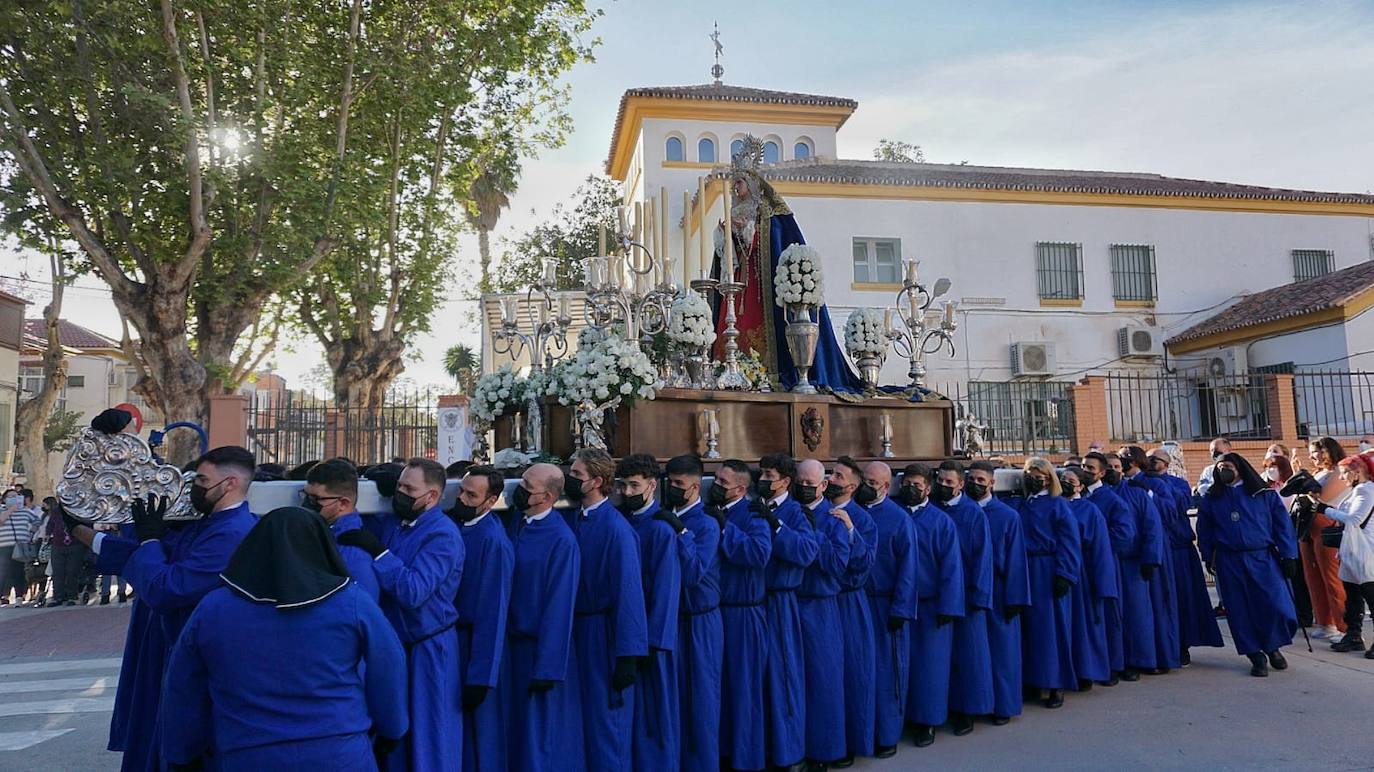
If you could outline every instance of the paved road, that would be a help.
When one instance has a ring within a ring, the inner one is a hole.
[[[919,750],[904,741],[895,759],[860,761],[857,770],[973,769],[1098,769],[1102,768],[1248,770],[1257,768],[1319,770],[1374,769],[1374,744],[1367,725],[1374,712],[1374,662],[1353,654],[1335,655],[1320,641],[1310,655],[1300,640],[1287,650],[1291,668],[1262,680],[1248,677],[1248,662],[1229,649],[1195,650],[1191,668],[1129,684],[1069,695],[1063,708],[1053,712],[1034,705],[1005,728],[982,724],[969,736],[957,738],[942,730],[933,746]],[[102,770],[118,768],[118,756],[104,750],[127,608],[112,607],[41,610],[0,609],[0,770]]]

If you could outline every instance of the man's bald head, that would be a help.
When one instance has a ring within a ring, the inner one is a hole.
[[[555,499],[562,495],[564,486],[564,475],[560,468],[552,464],[544,463],[538,463],[528,468],[522,476],[525,486],[531,493],[544,492],[553,495]]]
[[[1149,470],[1160,473],[1166,473],[1171,465],[1172,461],[1170,454],[1164,447],[1151,449],[1147,455],[1147,463],[1153,468]]]
[[[807,458],[797,464],[796,482],[801,485],[815,486],[822,489],[825,476],[825,467],[819,460]]]
[[[879,461],[872,461],[864,467],[863,481],[876,491],[879,501],[888,496],[891,492],[892,470],[886,463]]]

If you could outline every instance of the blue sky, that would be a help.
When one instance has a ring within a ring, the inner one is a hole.
[[[789,2],[712,3],[622,0],[608,4],[593,33],[601,39],[595,63],[580,65],[569,74],[575,128],[566,145],[526,162],[521,185],[499,227],[495,244],[545,218],[554,203],[565,200],[587,174],[601,172],[620,95],[629,87],[707,82],[712,61],[711,22],[721,26],[726,83],[851,97],[860,107],[839,134],[839,155],[866,159],[881,136],[922,144],[930,161],[999,165],[1157,172],[1174,176],[1361,193],[1374,189],[1374,2],[964,2],[960,3],[793,0]],[[418,342],[422,356],[405,374],[421,383],[442,383],[442,349],[456,340],[477,344],[470,318],[471,304],[451,302],[436,316],[435,327],[446,332]],[[110,335],[119,333],[112,305],[82,302],[69,316]],[[277,367],[291,378],[321,360],[314,344],[303,342],[277,358]],[[476,265],[475,239],[465,242],[460,263]],[[470,326],[473,332],[454,339],[453,329]]]

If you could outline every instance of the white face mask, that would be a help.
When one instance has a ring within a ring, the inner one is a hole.
[[[1359,442],[1359,449],[1361,453],[1368,451],[1371,447],[1370,443],[1363,441]]]
[[[1270,467],[1265,469],[1263,475],[1265,479],[1271,482],[1279,482],[1279,470],[1275,467]]]

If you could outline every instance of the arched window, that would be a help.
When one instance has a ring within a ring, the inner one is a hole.
[[[770,140],[764,143],[763,150],[763,159],[764,163],[778,163],[781,159],[781,153],[779,144],[774,141]]]
[[[801,160],[809,159],[812,155],[812,149],[809,143],[804,140],[800,140],[794,146],[794,159]]]
[[[744,150],[744,141],[741,139],[736,139],[732,141],[730,148],[731,159],[732,159]]]
[[[671,162],[681,162],[685,160],[684,149],[682,140],[677,137],[668,137],[666,141],[665,150],[665,160]]]
[[[698,161],[702,163],[716,163],[716,149],[714,140],[710,138],[701,138],[698,144]]]

